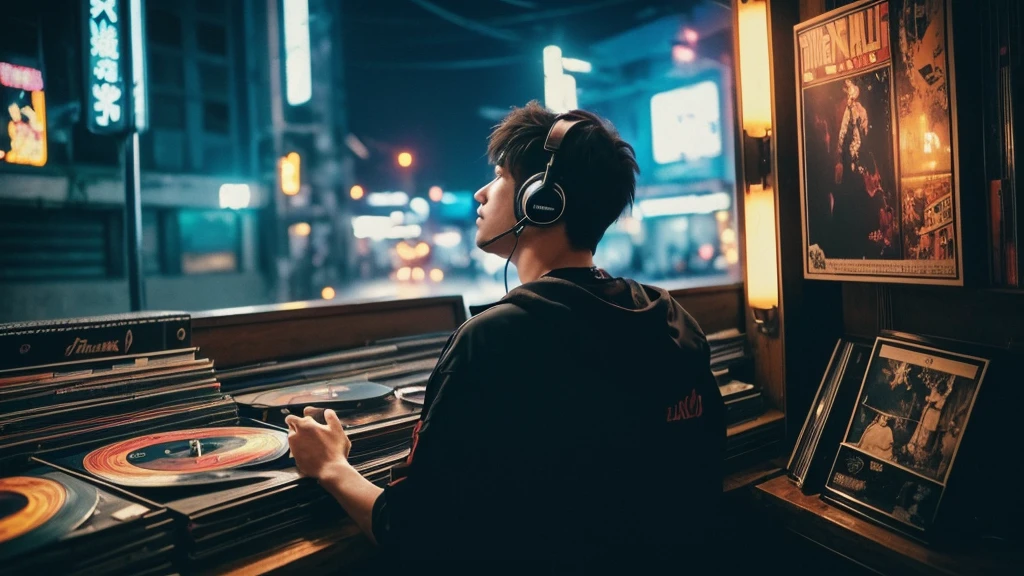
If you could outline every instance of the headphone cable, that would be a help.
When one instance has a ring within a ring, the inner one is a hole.
[[[506,261],[506,264],[504,270],[504,283],[506,292],[506,296],[509,292],[508,283],[508,269],[511,259],[515,252],[517,248],[521,230],[515,233],[515,242],[512,250],[509,256]]]

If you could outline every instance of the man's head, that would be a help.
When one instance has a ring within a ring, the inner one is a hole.
[[[621,139],[609,124],[592,113],[577,110],[567,114],[569,118],[587,120],[572,128],[556,154],[557,180],[564,191],[566,199],[565,213],[559,223],[540,232],[524,232],[522,243],[536,241],[557,250],[564,249],[593,252],[606,230],[633,201],[638,168],[632,147]],[[531,175],[543,172],[551,154],[544,150],[544,142],[557,116],[533,101],[522,108],[515,108],[493,131],[489,139],[488,156],[495,169],[495,179],[476,192],[474,197],[479,202],[476,243],[480,245],[516,225],[513,205],[516,192]],[[487,247],[488,251],[504,256],[511,252],[514,239],[509,236]]]

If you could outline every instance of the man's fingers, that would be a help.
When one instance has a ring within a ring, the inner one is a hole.
[[[330,409],[326,409],[324,412],[324,419],[327,425],[332,431],[339,432],[343,432],[344,430],[339,418],[334,410]]]
[[[287,415],[284,421],[286,425],[289,429],[293,431],[297,431],[299,423],[301,420],[300,418],[294,415]]]

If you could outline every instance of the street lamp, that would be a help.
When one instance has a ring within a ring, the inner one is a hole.
[[[398,154],[397,159],[399,166],[406,168],[411,166],[413,162],[413,157],[411,153],[404,151]]]

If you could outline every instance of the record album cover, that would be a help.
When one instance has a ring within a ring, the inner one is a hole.
[[[933,526],[954,465],[964,432],[970,423],[975,402],[989,366],[989,360],[928,345],[879,336],[876,341],[854,408],[827,479],[823,495],[828,500],[850,508],[886,525],[926,541]]]

